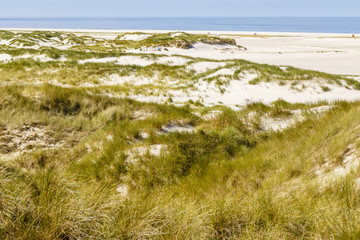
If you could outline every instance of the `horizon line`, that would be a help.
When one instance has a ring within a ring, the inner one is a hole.
[[[36,16],[26,16],[22,17],[18,16],[16,17],[0,17],[0,20],[15,19],[100,19],[98,18],[105,19],[126,18],[360,18],[360,16],[49,16],[51,17],[45,16],[40,17]]]

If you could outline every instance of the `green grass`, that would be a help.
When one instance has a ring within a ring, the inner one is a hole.
[[[321,86],[321,87],[324,92],[328,92],[332,90],[327,86]]]

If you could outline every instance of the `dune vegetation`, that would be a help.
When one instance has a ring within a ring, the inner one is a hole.
[[[239,60],[215,60],[178,56],[169,62],[161,61],[169,55],[123,52],[112,49],[102,50],[108,40],[103,40],[102,47],[88,52],[84,50],[96,37],[78,36],[74,34],[38,32],[23,34],[2,31],[0,41],[7,41],[0,48],[0,114],[0,239],[358,239],[360,235],[360,177],[359,173],[360,119],[360,102],[328,101],[301,103],[290,103],[280,99],[267,104],[254,101],[235,108],[221,103],[210,105],[198,98],[178,103],[171,92],[177,90],[185,94],[191,90],[198,91],[197,82],[214,82],[218,92],[227,91],[226,85],[246,74],[255,74],[250,84],[273,82],[281,86],[288,84],[294,89],[303,90],[301,85],[308,80],[318,84],[321,92],[330,93],[333,85],[357,91],[359,83],[351,78],[289,67],[282,68]],[[77,44],[69,48],[50,46],[32,47],[40,42],[54,41],[67,40]],[[191,69],[191,65],[212,61],[214,68]],[[163,97],[163,101],[142,101],[134,95]],[[122,77],[131,77],[134,81],[111,83],[113,74]],[[199,41],[207,44],[203,36],[186,36],[190,44]],[[13,46],[15,40],[32,41],[34,45]],[[232,75],[213,74],[225,68],[232,69]],[[152,36],[140,41],[153,42],[163,36]],[[122,56],[130,63],[135,59],[140,64],[123,64]],[[113,42],[122,41],[124,35],[120,35]],[[184,63],[179,65],[172,64],[175,60]],[[180,34],[173,38],[186,38]],[[147,82],[143,79],[156,79]]]

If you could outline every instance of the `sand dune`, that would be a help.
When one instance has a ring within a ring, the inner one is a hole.
[[[335,74],[350,75],[356,80],[360,81],[360,38],[354,38],[345,34],[312,34],[290,33],[254,33],[238,32],[204,32],[209,35],[236,39],[236,45],[226,44],[222,45],[210,44],[199,41],[191,43],[193,48],[187,49],[172,47],[144,46],[130,47],[122,49],[123,56],[107,56],[95,58],[82,58],[77,61],[81,64],[101,64],[105,63],[116,64],[119,68],[125,66],[135,66],[139,68],[123,68],[127,71],[102,76],[94,83],[90,82],[78,83],[78,86],[86,87],[109,86],[114,85],[132,88],[138,87],[136,91],[129,89],[126,96],[140,101],[165,103],[170,97],[174,104],[185,104],[190,101],[200,101],[206,106],[221,104],[236,109],[249,103],[260,101],[268,103],[281,99],[290,102],[316,102],[322,100],[346,100],[351,101],[360,99],[359,91],[346,84],[335,84],[317,79],[279,83],[275,76],[268,82],[261,82],[254,85],[250,81],[258,77],[258,70],[248,71],[239,65],[230,65],[237,59],[244,59],[252,62],[283,66],[291,66]],[[125,34],[132,31],[98,31],[77,30],[72,32],[79,36],[87,36],[83,46],[92,46],[96,42],[95,38],[101,41],[108,39],[114,39],[120,34],[121,39],[136,42],[142,41],[153,35],[149,34],[168,31],[147,31],[135,34]],[[53,59],[46,55],[33,55],[27,54],[14,57],[3,52],[0,56],[0,62],[16,61],[20,59],[32,58],[37,61],[45,62],[50,61],[68,61],[63,55],[57,59]],[[57,39],[50,39],[47,44],[59,49],[77,47],[78,43],[65,43]],[[153,64],[173,66],[172,73],[175,77],[171,77],[168,69],[160,66],[151,68]],[[135,69],[139,69],[145,67],[153,72],[134,73]],[[175,72],[182,70],[184,75],[191,75],[192,79],[181,76],[176,76]],[[4,45],[17,48],[21,47],[4,41]],[[28,48],[38,48],[39,40]],[[171,32],[170,37],[182,35],[178,32]],[[53,80],[53,84],[68,86]],[[124,94],[109,94],[113,96],[123,96]],[[241,76],[236,75],[235,71],[241,71]],[[282,67],[282,72],[287,72],[286,67]],[[205,33],[201,32],[189,31],[189,33]]]

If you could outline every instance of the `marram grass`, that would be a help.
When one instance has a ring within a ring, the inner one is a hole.
[[[21,122],[25,115],[52,128],[59,124],[87,135],[79,139],[79,144],[57,150],[40,150],[12,159],[2,159],[0,166],[0,208],[0,235],[2,239],[358,239],[360,226],[358,176],[356,168],[347,175],[324,185],[315,172],[326,163],[335,166],[343,164],[340,160],[349,145],[358,146],[360,104],[356,103],[336,103],[334,109],[320,117],[309,117],[306,121],[280,133],[265,135],[258,133],[239,120],[238,112],[227,109],[217,119],[204,121],[191,114],[191,109],[140,103],[129,100],[119,100],[89,95],[84,91],[58,88],[49,85],[44,87],[2,89],[1,104],[2,122],[7,124]],[[139,129],[150,132],[150,138],[143,140],[143,145],[166,144],[169,152],[156,157],[149,155],[140,160],[141,165],[132,167],[126,166],[126,150],[139,143]],[[159,136],[156,129],[177,118],[201,129],[196,133],[174,133]],[[132,120],[133,111],[150,111],[154,116],[144,120]],[[42,97],[35,103],[24,95],[26,89],[36,92]],[[124,197],[116,190],[120,184],[127,184],[129,188],[128,196]],[[272,107],[259,105],[248,106],[257,111],[271,111]],[[284,102],[277,102],[276,106],[296,107]],[[5,117],[12,109],[23,109],[17,112],[13,111],[11,119]],[[92,152],[86,150],[88,144],[92,145]],[[113,140],[105,139],[111,133]],[[80,128],[78,121],[84,122]]]

